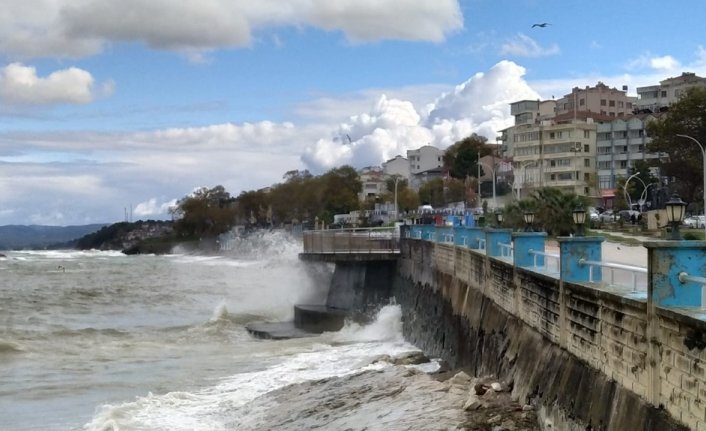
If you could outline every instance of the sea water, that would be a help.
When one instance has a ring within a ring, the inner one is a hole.
[[[216,255],[185,254],[128,256],[115,252],[87,251],[8,251],[0,261],[0,430],[172,430],[281,429],[331,428],[325,424],[338,419],[312,412],[305,422],[296,422],[306,396],[326,398],[326,392],[361,384],[365,371],[385,366],[371,363],[374,357],[417,350],[402,338],[399,306],[385,306],[370,326],[348,325],[339,332],[298,339],[276,341],[253,338],[244,327],[251,321],[292,319],[294,303],[323,303],[332,267],[306,264],[297,259],[302,244],[283,233],[274,232],[244,239]],[[381,407],[358,414],[349,429],[375,429]],[[340,383],[308,387],[282,400],[282,390],[332,377],[343,378]],[[280,418],[276,425],[267,422],[269,408],[276,408]],[[422,409],[407,401],[412,411]]]

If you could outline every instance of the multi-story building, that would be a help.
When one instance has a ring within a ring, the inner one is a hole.
[[[697,86],[706,86],[706,78],[700,77],[693,73],[685,72],[679,76],[670,78],[660,81],[660,85],[642,87],[638,87],[637,91],[639,99],[636,101],[635,112],[640,113],[654,113],[666,111],[670,105],[678,100],[689,88]]]
[[[506,130],[502,138],[510,144],[505,147],[512,149],[511,155],[513,162],[514,177],[513,188],[517,197],[522,198],[535,189],[543,187],[555,187],[582,195],[592,196],[596,194],[595,177],[595,125],[591,117],[601,115],[584,112],[572,112],[561,115],[551,115],[548,111],[556,105],[555,101],[522,101],[511,104],[511,113],[516,117],[516,125]]]
[[[407,150],[407,158],[409,162],[409,183],[411,188],[417,190],[427,181],[434,178],[441,177],[441,173],[443,164],[443,155],[444,151],[436,147],[430,145],[426,145],[414,150]]]
[[[391,177],[398,176],[404,179],[409,180],[410,176],[410,162],[404,156],[398,155],[395,157],[387,161],[382,164],[383,171],[386,176]]]
[[[360,181],[362,186],[359,198],[362,202],[363,201],[370,197],[374,197],[386,191],[386,183],[384,174],[382,168],[378,167],[365,167],[358,171]]]
[[[574,87],[570,93],[557,100],[556,107],[556,115],[577,114],[581,112],[586,112],[595,113],[610,117],[619,117],[629,115],[633,113],[634,105],[637,101],[636,97],[627,96],[627,86],[623,86],[622,90],[611,88],[599,81],[596,86],[582,88]]]
[[[597,125],[596,143],[597,147],[597,170],[599,191],[605,207],[612,207],[611,202],[614,197],[618,178],[627,178],[634,173],[635,161],[646,161],[658,158],[658,154],[647,152],[647,145],[651,140],[646,132],[646,127],[649,122],[664,115],[662,112],[655,114],[637,114],[603,123]]]

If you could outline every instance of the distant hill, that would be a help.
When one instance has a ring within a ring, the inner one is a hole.
[[[20,225],[10,225],[0,226],[0,250],[25,249],[35,249],[56,248],[60,244],[66,246],[67,248],[71,247],[70,242],[78,239],[86,235],[97,231],[107,224],[89,224],[91,225],[69,226]]]

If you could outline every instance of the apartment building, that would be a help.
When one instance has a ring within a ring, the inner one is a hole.
[[[374,197],[387,191],[385,176],[381,167],[370,166],[360,169],[358,172],[362,187],[358,198],[363,201],[370,197]]]
[[[436,147],[430,145],[426,145],[414,150],[407,150],[407,158],[409,162],[410,174],[412,175],[435,169],[442,167],[443,163],[442,159],[444,151]]]
[[[684,72],[680,76],[670,78],[660,81],[659,85],[640,87],[636,88],[638,95],[638,99],[635,105],[635,112],[640,113],[654,113],[667,111],[670,105],[678,100],[689,88],[697,86],[706,86],[706,78],[701,77],[689,72]]]
[[[633,114],[634,105],[637,101],[637,97],[627,96],[627,86],[623,86],[621,90],[615,88],[611,88],[599,81],[596,86],[582,88],[574,87],[570,93],[557,100],[555,114],[559,116],[584,112],[596,113],[608,117],[619,117]]]
[[[390,177],[395,176],[399,176],[405,179],[409,180],[410,176],[410,163],[408,159],[398,154],[396,157],[387,161],[382,164],[383,171],[386,176]]]

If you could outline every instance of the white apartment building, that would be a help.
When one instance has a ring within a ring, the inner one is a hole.
[[[664,115],[663,113],[655,114],[638,114],[597,125],[596,143],[597,147],[597,165],[598,183],[600,194],[604,201],[604,205],[610,208],[610,200],[614,198],[618,178],[628,178],[634,171],[635,161],[645,161],[659,157],[659,155],[647,152],[646,148],[650,140],[646,133],[646,127],[649,122]]]
[[[387,191],[385,177],[382,168],[378,167],[371,167],[362,168],[358,172],[362,187],[358,198],[363,201],[370,197],[374,197]]]
[[[693,73],[685,72],[679,76],[670,78],[660,81],[659,85],[640,87],[636,88],[639,98],[636,103],[636,112],[641,113],[653,113],[662,112],[668,109],[669,105],[677,101],[689,88],[697,86],[706,86],[706,78],[700,77]]]
[[[428,171],[442,167],[443,163],[443,155],[444,151],[436,147],[430,145],[426,145],[414,150],[407,150],[407,158],[409,162],[409,167],[410,175],[418,174],[423,172]]]
[[[410,175],[410,164],[407,158],[400,155],[397,156],[383,163],[382,166],[384,174],[389,177],[399,176],[409,181]]]

